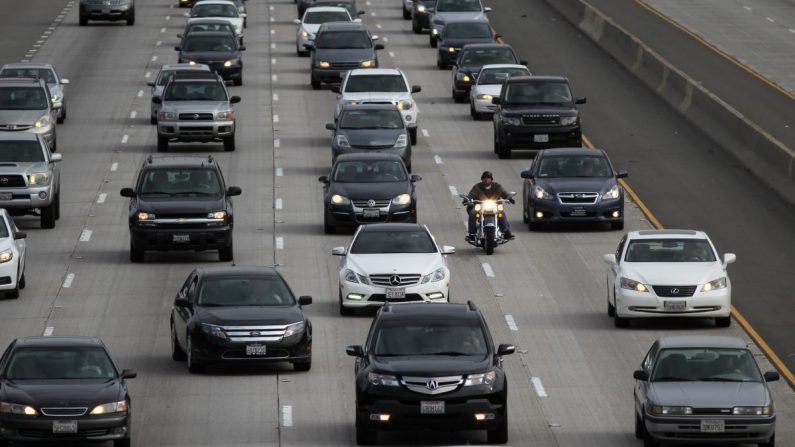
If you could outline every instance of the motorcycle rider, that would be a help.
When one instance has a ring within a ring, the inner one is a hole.
[[[493,174],[489,171],[484,171],[481,176],[481,182],[475,184],[467,195],[472,199],[477,200],[489,200],[504,199],[513,204],[515,201],[505,189],[500,184],[493,181]],[[476,210],[470,205],[467,210],[469,218],[468,221],[468,230],[467,241],[474,242],[476,235]],[[507,218],[507,214],[503,210],[502,217],[498,217],[498,226],[505,239],[513,239],[514,237],[510,230],[510,225]]]

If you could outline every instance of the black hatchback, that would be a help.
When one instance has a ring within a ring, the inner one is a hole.
[[[378,38],[371,35],[369,31],[363,24],[356,22],[328,22],[320,26],[313,45],[305,44],[306,49],[311,51],[311,62],[310,81],[313,89],[319,89],[322,83],[337,84],[341,82],[341,74],[356,68],[375,68],[379,66],[377,51],[384,49],[384,45],[373,42]]]

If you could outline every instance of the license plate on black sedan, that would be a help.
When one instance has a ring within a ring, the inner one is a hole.
[[[267,349],[265,345],[247,345],[246,348],[246,355],[249,356],[265,356],[267,351]]]
[[[445,414],[445,401],[421,401],[420,410],[420,414]]]
[[[77,420],[65,421],[56,421],[58,420],[52,422],[52,432],[55,434],[72,434],[77,433]]]
[[[380,215],[380,210],[378,209],[363,209],[363,217],[366,218],[378,218]]]

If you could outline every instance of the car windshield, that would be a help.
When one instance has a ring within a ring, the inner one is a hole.
[[[407,178],[401,161],[383,160],[375,161],[349,161],[339,162],[336,167],[332,177],[334,182],[353,183],[371,183],[394,182],[404,182]]]
[[[219,36],[202,36],[188,35],[182,51],[189,52],[228,52],[235,51],[237,48],[235,38],[231,35]]]
[[[481,85],[494,84],[503,84],[505,80],[511,77],[522,76],[527,76],[531,74],[527,68],[517,68],[494,68],[481,71],[477,79],[477,84]]]
[[[199,23],[189,24],[187,30],[186,35],[192,32],[228,32],[233,34],[234,30],[230,23]]]
[[[351,254],[373,254],[396,253],[436,253],[437,249],[429,234],[423,230],[413,230],[409,231],[364,231],[359,234],[353,244],[350,251]]]
[[[141,181],[140,195],[177,195],[200,196],[216,196],[222,194],[222,189],[216,170],[205,168],[164,168],[160,169],[150,169],[145,172]]]
[[[437,0],[435,12],[468,12],[481,11],[482,9],[479,0]]]
[[[344,92],[349,93],[372,92],[397,92],[404,93],[409,91],[402,75],[367,75],[363,75],[349,76],[346,83]]]
[[[516,64],[517,61],[511,49],[507,48],[490,48],[486,49],[482,48],[474,49],[467,49],[465,48],[462,53],[459,65],[464,66],[481,66],[491,64]]]
[[[200,3],[191,9],[191,17],[218,17],[235,18],[239,17],[238,9],[235,5],[225,4],[208,4]]]
[[[203,279],[196,304],[200,306],[293,306],[295,301],[291,292],[280,277],[251,276],[247,277],[211,277]]]
[[[164,97],[166,101],[228,101],[225,89],[216,81],[194,81],[190,82],[180,81],[171,83],[166,92]]]
[[[343,113],[340,122],[340,129],[400,129],[404,127],[402,116],[397,110],[376,110],[371,109],[367,110],[348,110]]]
[[[107,380],[116,378],[116,371],[107,353],[100,348],[59,347],[57,348],[25,348],[17,350],[12,354],[5,372],[6,379],[13,380],[48,380],[71,379],[102,379]]]
[[[444,31],[444,37],[447,38],[459,39],[470,38],[487,38],[491,37],[491,30],[488,24],[476,22],[478,23],[452,23],[445,26]]]
[[[45,161],[42,149],[38,141],[24,141],[2,140],[0,143],[0,162],[10,163],[19,162],[41,162]]]
[[[333,7],[341,7],[346,9],[350,15],[350,17],[354,17],[358,15],[355,4],[352,2],[340,2],[336,1],[326,2],[319,1],[315,2],[314,6]],[[346,19],[342,21],[350,21],[350,19]]]
[[[39,87],[2,87],[0,90],[0,110],[40,110],[47,109],[48,103],[45,90]]]
[[[628,262],[715,262],[716,258],[713,250],[709,242],[705,239],[639,239],[635,240],[631,240],[626,252],[625,261]]]
[[[674,348],[670,349],[663,349],[658,356],[652,376],[652,382],[678,381],[716,381],[739,382],[762,382],[762,377],[757,364],[751,352],[746,349],[699,348]]]
[[[48,68],[7,68],[0,71],[0,77],[27,78],[36,78],[45,80],[46,83],[51,84],[55,84],[56,82],[55,76],[52,70]]]
[[[597,177],[599,178],[612,177],[612,172],[606,158],[598,156],[577,156],[560,156],[544,157],[540,162],[538,173],[538,177],[543,178],[590,178]]]
[[[421,356],[425,355],[474,356],[486,356],[488,351],[483,329],[477,320],[470,320],[424,321],[384,321],[374,335],[372,349],[375,356]]]
[[[506,104],[517,105],[554,105],[569,104],[573,102],[573,98],[568,83],[564,81],[533,81],[529,82],[513,83],[507,85],[504,94]]]
[[[307,11],[304,17],[303,23],[308,24],[321,24],[329,22],[351,22],[350,14],[346,11]]]
[[[323,49],[366,49],[372,47],[371,40],[366,32],[358,31],[324,31],[317,36],[316,43],[316,48]]]
[[[170,70],[162,70],[158,76],[156,83],[156,85],[162,86],[166,85],[168,81],[172,78],[175,73],[191,73],[199,71],[203,71],[208,72],[208,70],[197,70],[175,69]]]

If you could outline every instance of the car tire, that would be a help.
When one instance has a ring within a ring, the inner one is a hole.
[[[409,11],[404,8],[403,9],[403,18],[404,20],[408,20],[411,19],[411,11]]]
[[[499,143],[498,141],[497,146],[497,152],[498,158],[503,159],[510,159],[512,154],[511,149],[507,147],[504,143]]]
[[[473,104],[471,102],[470,104],[470,114],[474,121],[479,121],[483,119],[483,114],[479,112],[476,111]]]
[[[79,17],[79,26],[85,26],[89,23],[88,22],[87,16],[86,16],[82,14]]]
[[[437,67],[439,70],[443,70],[447,68],[447,66],[441,61],[442,60],[437,58]]]
[[[127,26],[133,26],[135,23],[135,15],[133,10],[133,14],[128,17],[126,21]]]
[[[308,51],[301,51],[298,46],[297,44],[296,46],[296,53],[298,57],[306,57],[310,54],[309,53]]]
[[[437,39],[434,38],[432,33],[431,32],[429,39],[429,43],[431,48],[437,48],[438,44]]]
[[[610,225],[612,230],[623,230],[624,228],[624,222],[623,220],[619,222],[611,222],[611,224]]]
[[[608,317],[615,317],[615,307],[612,303],[609,298],[609,293],[608,291],[607,308],[607,313]]]
[[[354,314],[354,309],[348,308],[342,305],[343,300],[341,290],[338,292],[339,300],[339,312],[341,316],[349,316]]]
[[[361,424],[358,415],[358,407],[357,405],[356,430],[356,441],[357,445],[376,445],[378,441],[377,431],[366,427]]]
[[[158,135],[157,140],[157,151],[160,152],[166,152],[168,151],[169,141],[167,137],[165,137]]]
[[[310,81],[312,89],[317,90],[321,88],[321,82],[320,80],[315,78],[314,76],[310,75]]]
[[[60,218],[60,194],[59,192],[55,194],[54,203],[54,216],[55,220],[59,220]]]
[[[193,359],[192,350],[192,345],[190,333],[188,333],[186,338],[187,340],[186,359],[189,372],[193,374],[202,373],[205,369],[205,365],[197,362]]]
[[[416,127],[414,128],[410,128],[408,129],[411,143],[411,145],[416,145],[417,143],[417,133],[418,129]]]
[[[131,439],[132,438],[128,437],[126,438],[118,439],[113,441],[113,446],[116,447],[131,447]]]
[[[775,447],[775,434],[773,434],[770,439],[766,442],[762,443],[758,443],[758,446],[761,447]]]
[[[50,229],[55,227],[55,207],[56,205],[54,201],[48,206],[40,209],[40,218],[41,228],[46,229]]]
[[[646,447],[660,447],[660,443],[656,440],[653,437],[648,431],[644,430],[643,435],[643,446]]]
[[[130,246],[130,262],[135,263],[139,263],[144,261],[145,250],[137,248],[131,241]]]
[[[9,290],[5,292],[5,298],[11,299],[15,299],[19,298],[20,294],[19,282],[16,287],[13,289]]]
[[[496,230],[494,226],[489,226],[484,229],[484,247],[486,255],[492,255],[494,251],[495,246],[497,242],[496,239]]]
[[[630,326],[630,321],[629,319],[624,317],[620,317],[617,312],[616,310],[614,313],[614,327],[619,328],[629,328]]]
[[[336,226],[331,221],[327,213],[324,213],[324,233],[327,234],[336,234],[337,232]]]
[[[63,124],[66,116],[65,110],[62,106],[62,108],[59,112],[58,116],[56,118],[56,123],[59,124]]]
[[[637,439],[643,439],[644,437],[645,427],[642,420],[641,419],[636,413],[635,415],[635,427],[634,434]]]
[[[156,116],[150,116],[150,124],[155,125],[156,125],[158,121]]]
[[[51,152],[57,152],[57,137],[55,136],[54,135],[53,142],[50,148]]]
[[[26,285],[26,279],[24,269],[21,276],[19,279],[19,288],[20,290],[25,289]]]
[[[219,258],[221,262],[232,262],[234,258],[233,244],[230,239],[228,246],[219,249]]]
[[[725,327],[730,327],[731,323],[731,316],[727,316],[729,317],[716,317],[715,319],[715,323],[716,327],[727,328]]]
[[[235,86],[242,86],[243,84],[243,80],[242,71],[239,78],[234,80],[233,82]]]
[[[185,361],[187,357],[185,352],[179,345],[176,335],[176,329],[172,320],[171,325],[171,333],[170,337],[171,341],[171,354],[172,360],[177,361]]]
[[[506,444],[508,441],[508,415],[506,409],[506,413],[502,421],[498,424],[496,428],[487,431],[487,442],[490,444]]]
[[[62,112],[61,121],[58,123],[63,123],[67,118],[67,111],[65,103],[64,102],[62,108]]]
[[[310,361],[294,362],[293,365],[294,370],[303,372],[310,371],[312,363],[311,360]]]
[[[235,140],[235,136],[234,134],[232,135],[224,138],[223,141],[223,147],[224,151],[229,152],[234,151],[236,146]]]
[[[422,27],[417,24],[417,23],[413,21],[412,24],[412,31],[416,34],[420,34],[422,31]]]

